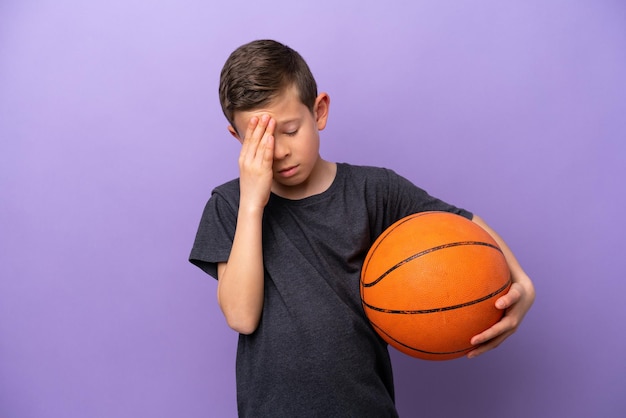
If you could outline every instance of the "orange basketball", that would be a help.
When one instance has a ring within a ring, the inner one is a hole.
[[[374,328],[385,341],[400,351],[414,357],[430,360],[445,360],[461,357],[472,349],[470,339],[499,321],[504,312],[495,308],[495,300],[507,292],[511,284],[510,274],[505,258],[495,240],[480,226],[461,216],[444,212],[424,212],[411,215],[396,222],[380,235],[370,249],[363,265],[360,284],[361,298],[366,315]]]

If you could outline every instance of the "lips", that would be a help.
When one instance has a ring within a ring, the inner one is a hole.
[[[289,177],[295,174],[297,170],[298,166],[299,165],[292,165],[294,166],[289,166],[278,170],[278,174],[284,177]]]

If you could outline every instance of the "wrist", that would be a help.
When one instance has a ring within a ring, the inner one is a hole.
[[[253,204],[241,203],[239,207],[239,216],[249,216],[253,217],[258,216],[262,216],[264,211],[264,206],[256,204]]]

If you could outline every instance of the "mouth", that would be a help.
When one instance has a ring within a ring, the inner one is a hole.
[[[283,177],[289,177],[295,174],[297,170],[298,166],[299,165],[292,165],[294,166],[289,166],[282,169],[278,170],[278,174]]]

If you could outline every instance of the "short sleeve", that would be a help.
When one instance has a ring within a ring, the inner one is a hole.
[[[387,169],[388,179],[388,193],[387,197],[388,201],[388,214],[392,216],[391,223],[397,220],[415,213],[429,211],[442,211],[454,213],[472,220],[473,214],[466,210],[445,202],[431,195],[405,178],[391,170]]]
[[[218,263],[227,261],[231,250],[236,226],[237,214],[237,203],[233,199],[229,199],[216,189],[207,203],[203,212],[189,259],[190,262],[200,268],[208,274],[217,279],[217,265]]]

